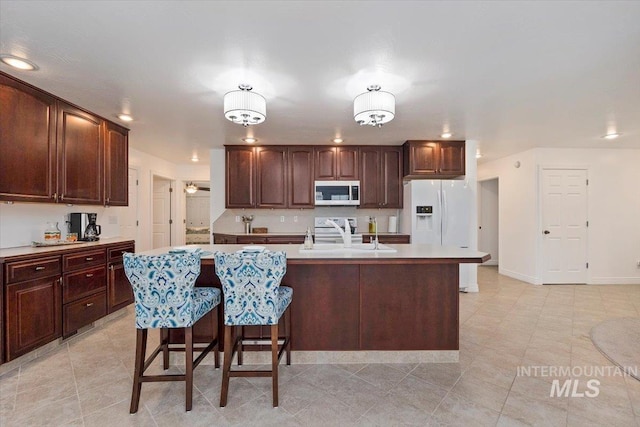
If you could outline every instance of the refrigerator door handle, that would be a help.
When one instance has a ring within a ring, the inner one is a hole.
[[[448,230],[448,208],[447,204],[446,191],[442,189],[442,222],[443,234],[443,238],[444,240],[444,236]]]

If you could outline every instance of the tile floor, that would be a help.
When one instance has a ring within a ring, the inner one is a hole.
[[[517,376],[518,366],[586,367],[612,365],[593,346],[588,335],[591,327],[604,319],[625,316],[640,317],[640,286],[533,286],[497,274],[496,267],[480,267],[480,294],[461,294],[460,363],[446,364],[293,365],[280,369],[280,408],[271,408],[269,378],[232,378],[228,407],[218,408],[221,374],[211,366],[202,365],[196,370],[193,411],[184,412],[184,387],[182,383],[148,383],[143,385],[140,411],[134,415],[128,414],[134,347],[133,315],[129,313],[64,344],[55,350],[0,377],[0,426],[214,426],[225,425],[344,426],[449,425],[472,426],[640,426],[640,381],[619,376],[601,376],[598,397],[549,397],[554,376]],[[585,383],[591,377],[578,377],[578,392],[588,390]]]

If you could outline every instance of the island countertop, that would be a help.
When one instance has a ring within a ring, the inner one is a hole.
[[[459,247],[422,244],[386,244],[385,246],[392,247],[397,252],[373,251],[358,251],[344,253],[331,251],[323,252],[301,251],[301,245],[293,244],[267,244],[262,246],[272,251],[282,251],[286,253],[288,263],[295,264],[301,264],[324,263],[329,261],[333,264],[373,264],[382,262],[386,264],[449,264],[472,263],[483,263],[490,259],[490,255],[486,253]],[[226,252],[235,252],[248,245],[234,244],[214,245],[189,245],[188,248],[197,247],[207,252],[221,251]],[[143,252],[147,254],[158,254],[167,253],[169,248],[160,248]],[[205,254],[202,258],[204,264],[213,259],[213,254]]]

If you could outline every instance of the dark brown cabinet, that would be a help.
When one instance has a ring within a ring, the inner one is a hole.
[[[128,130],[122,127],[106,121],[104,142],[105,140],[104,185],[104,202],[105,206],[128,206]]]
[[[347,147],[315,146],[315,180],[359,180],[359,147]]]
[[[57,191],[56,174],[56,101],[54,97],[27,85],[23,84],[0,73],[0,155],[0,200],[11,201],[42,202],[53,202]]]
[[[314,208],[313,189],[313,147],[285,146],[264,146],[258,147],[226,146],[226,208]]]
[[[214,233],[213,238],[214,244],[236,244],[237,242],[237,237],[234,235],[222,234],[218,233]]]
[[[369,146],[360,148],[361,198],[360,208],[403,208],[402,164],[402,147],[394,146],[383,146],[377,147]]]
[[[127,205],[128,183],[128,131],[97,116],[5,74],[0,73],[0,100],[2,112],[0,116],[0,200],[15,201],[100,205],[107,204],[122,206]]]
[[[255,147],[256,167],[256,208],[286,208],[288,203],[288,173],[287,162],[288,152],[287,147],[277,146]]]
[[[255,156],[253,147],[237,146],[226,147],[225,165],[226,173],[226,204],[226,208],[248,208],[255,207]]]
[[[75,204],[103,204],[103,148],[102,120],[97,117],[77,108],[59,101],[58,106],[57,142],[58,160],[58,192],[57,197],[60,202]]]
[[[410,244],[410,235],[402,234],[397,234],[393,235],[387,234],[382,234],[378,236],[379,243],[384,244]],[[370,243],[373,238],[375,238],[375,234],[363,234],[363,243]]]
[[[5,285],[4,289],[5,309],[5,330],[6,336],[5,361],[10,361],[60,337],[62,333],[61,321],[62,279],[61,274],[62,270],[59,256],[48,257],[28,258],[17,261],[6,263],[4,267]]]
[[[91,323],[107,314],[106,303],[107,278],[106,273],[106,249],[85,250],[63,255],[62,315],[63,325],[62,336],[67,337],[76,333],[78,329]]]
[[[313,147],[305,146],[290,146],[288,149],[288,208],[314,208],[314,172]]]
[[[404,166],[403,177],[406,179],[439,179],[454,178],[465,174],[465,141],[408,141],[403,145],[404,151]]]
[[[118,245],[107,248],[108,271],[107,290],[107,312],[112,313],[134,302],[134,297],[132,288],[125,274],[123,264],[123,253],[127,252],[131,253],[135,252],[135,246],[131,242],[123,245]]]

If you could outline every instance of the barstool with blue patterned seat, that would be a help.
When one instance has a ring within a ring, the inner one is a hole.
[[[258,377],[272,377],[273,406],[278,407],[278,365],[284,351],[287,355],[286,364],[291,365],[291,349],[290,340],[291,322],[289,306],[292,300],[293,288],[279,285],[286,272],[286,253],[266,251],[241,251],[230,253],[216,252],[214,256],[216,273],[222,285],[224,304],[224,354],[223,375],[220,400],[220,407],[226,406],[230,377],[260,376]],[[270,325],[272,363],[271,370],[245,370],[231,371],[231,364],[233,357],[238,350],[239,362],[243,346],[259,346],[259,343],[243,343],[243,331],[232,340],[235,328],[251,325]],[[284,337],[279,337],[278,323],[284,313]]]
[[[190,411],[192,407],[193,371],[210,351],[214,349],[215,366],[219,368],[218,336],[205,347],[200,346],[194,347],[192,328],[195,323],[214,308],[219,307],[221,296],[220,289],[194,286],[200,273],[201,263],[199,254],[173,254],[153,256],[125,253],[123,257],[125,274],[132,286],[135,299],[135,306],[137,337],[133,387],[130,412],[135,413],[138,409],[142,383],[162,381],[186,381],[186,411]],[[144,375],[145,371],[159,353],[163,352],[163,369],[169,369],[169,351],[185,351],[185,374]],[[146,360],[147,330],[158,327],[161,331],[161,343]],[[185,348],[169,347],[169,328],[185,328]],[[202,351],[197,359],[193,359],[193,350]]]

